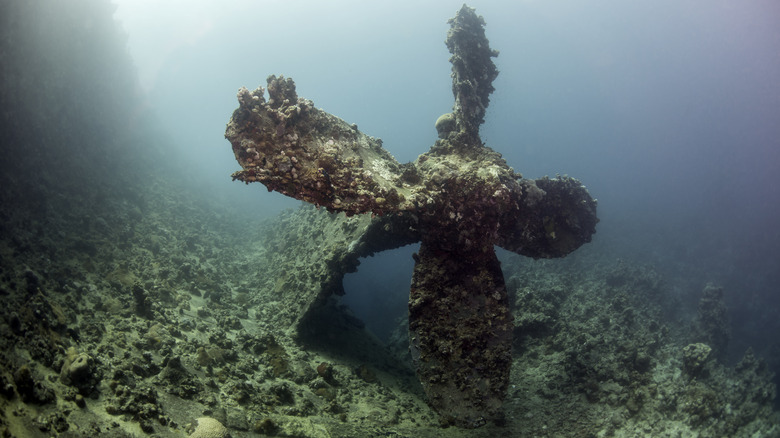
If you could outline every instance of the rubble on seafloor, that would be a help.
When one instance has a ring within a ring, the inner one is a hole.
[[[38,20],[82,19],[88,11],[73,15],[76,2],[48,3],[49,14],[41,14],[32,1],[7,3],[19,21],[0,28],[5,77],[0,92],[9,108],[0,119],[5,158],[0,166],[0,437],[263,437],[327,437],[694,436],[778,437],[780,420],[772,402],[776,391],[764,361],[748,350],[736,365],[723,364],[716,353],[730,333],[717,286],[694,291],[702,297],[698,308],[686,313],[668,281],[650,267],[616,259],[607,249],[594,247],[560,261],[533,261],[501,253],[513,324],[512,364],[503,424],[490,423],[479,429],[443,428],[436,413],[429,407],[410,363],[405,325],[383,346],[338,301],[341,275],[358,268],[359,258],[372,253],[371,242],[355,238],[356,234],[382,239],[383,218],[347,217],[306,206],[263,221],[241,214],[219,199],[208,199],[181,181],[191,181],[182,169],[160,166],[156,142],[124,134],[132,105],[116,106],[116,101],[133,102],[132,86],[117,87],[117,60],[100,52],[123,53],[108,26],[71,26],[72,35]],[[38,42],[56,42],[60,51],[89,49],[80,56],[62,56],[55,79],[32,58]],[[39,40],[11,38],[30,26],[40,30]],[[111,22],[111,11],[95,8],[92,23]],[[91,59],[96,60],[91,71],[65,61]],[[74,97],[89,104],[64,112],[60,111]]]
[[[442,429],[435,412],[428,408],[406,353],[405,334],[401,329],[390,346],[384,346],[330,296],[308,314],[295,333],[282,329],[279,309],[294,308],[295,300],[287,302],[313,272],[298,265],[299,255],[313,251],[311,246],[288,238],[327,223],[334,227],[321,242],[340,242],[357,219],[310,208],[287,212],[260,227],[243,243],[225,230],[194,238],[192,233],[209,215],[196,216],[165,236],[171,248],[159,256],[146,249],[152,239],[163,238],[159,221],[167,219],[163,204],[154,215],[142,221],[128,249],[120,250],[108,239],[96,242],[99,257],[88,257],[70,248],[57,253],[59,263],[40,270],[45,253],[19,253],[19,245],[34,244],[26,239],[2,239],[2,286],[4,303],[0,328],[2,383],[0,427],[7,436],[143,436],[186,436],[194,431],[199,417],[209,417],[225,426],[232,436],[377,436],[390,433],[400,436],[636,436],[748,436],[777,433],[778,412],[771,410],[775,391],[765,364],[748,352],[734,368],[721,363],[687,331],[700,317],[691,314],[684,325],[669,316],[675,304],[663,280],[651,269],[609,262],[589,254],[555,263],[526,261],[514,256],[503,256],[514,321],[513,365],[503,425],[489,424],[478,430]],[[135,306],[133,289],[142,289],[150,302],[148,311]],[[48,245],[59,245],[59,234],[34,239]],[[78,235],[63,217],[59,229]],[[334,268],[329,274],[339,277],[344,273]]]

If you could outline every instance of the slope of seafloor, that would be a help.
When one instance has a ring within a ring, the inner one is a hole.
[[[527,261],[509,256],[504,265],[515,306],[515,358],[504,423],[475,430],[442,429],[435,414],[427,407],[406,355],[405,335],[398,334],[390,347],[383,346],[364,330],[360,321],[338,306],[327,304],[306,325],[311,329],[306,335],[288,336],[265,322],[265,306],[279,293],[269,286],[258,288],[257,269],[285,236],[265,233],[280,226],[295,231],[309,226],[312,217],[329,214],[308,208],[283,214],[282,220],[259,225],[242,239],[216,215],[163,192],[153,196],[161,202],[139,217],[131,236],[123,241],[98,236],[84,242],[82,229],[49,220],[46,231],[2,240],[3,323],[0,327],[2,387],[0,426],[8,436],[144,436],[188,436],[198,417],[213,417],[235,436],[529,436],[777,436],[779,415],[771,410],[775,391],[765,366],[749,352],[735,368],[719,364],[714,353],[691,357],[697,336],[706,336],[708,314],[700,312],[687,321],[673,311],[675,304],[658,275],[650,269],[619,263],[599,265],[584,255],[561,263]],[[281,278],[295,260],[278,261],[263,279]],[[97,223],[120,221],[122,217],[99,216]],[[170,213],[188,210],[186,221]]]

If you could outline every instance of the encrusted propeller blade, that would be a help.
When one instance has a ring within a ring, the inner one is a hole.
[[[513,190],[513,194],[521,208],[509,219],[502,220],[503,227],[495,243],[502,248],[523,255],[536,258],[550,258],[563,257],[586,243],[590,242],[598,220],[596,213],[597,203],[590,195],[584,185],[574,178],[564,176],[550,179],[546,177],[535,180],[521,179],[519,189]]]
[[[409,304],[410,347],[419,378],[432,406],[444,416],[445,420],[466,427],[477,427],[489,420],[500,416],[500,411],[508,384],[511,361],[512,320],[510,316],[506,291],[500,265],[493,251],[459,255],[451,251],[444,251],[424,240],[415,264]]]
[[[269,100],[265,100],[263,87],[258,87],[253,93],[242,87],[238,93],[239,106],[228,124],[225,136],[231,142],[235,156],[243,170],[234,173],[232,178],[247,182],[262,182],[270,190],[274,190],[291,197],[324,206],[331,211],[343,211],[349,214],[372,212],[377,214],[410,209],[411,204],[407,198],[409,191],[403,189],[404,168],[381,145],[381,140],[366,135],[343,120],[314,107],[311,101],[297,98],[294,82],[288,78],[272,76],[267,79]]]

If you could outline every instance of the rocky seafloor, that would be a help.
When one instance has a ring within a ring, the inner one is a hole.
[[[355,269],[359,256],[368,254],[359,237],[372,218],[348,218],[307,207],[262,220],[240,212],[224,200],[215,198],[182,161],[154,121],[139,115],[132,69],[105,2],[95,0],[76,3],[0,2],[1,86],[0,245],[0,436],[9,437],[257,437],[478,437],[482,436],[575,437],[780,437],[780,415],[773,404],[776,392],[768,366],[748,349],[736,364],[725,358],[731,333],[722,291],[717,285],[696,284],[693,304],[680,293],[677,279],[668,279],[651,266],[615,256],[597,240],[563,260],[535,261],[507,254],[501,256],[515,323],[511,383],[502,419],[472,431],[444,426],[426,403],[409,358],[405,321],[401,318],[389,343],[381,343],[337,298],[342,274]],[[92,25],[71,27],[87,17]]]
[[[329,302],[308,318],[306,333],[291,336],[266,321],[264,308],[286,283],[272,280],[294,275],[278,254],[296,255],[295,247],[278,252],[288,236],[268,229],[288,228],[294,235],[328,213],[304,207],[253,227],[239,238],[238,229],[226,226],[222,217],[182,198],[152,190],[147,197],[156,201],[142,207],[119,203],[86,223],[44,215],[38,222],[23,211],[7,214],[0,250],[2,292],[0,429],[5,436],[189,436],[200,417],[214,418],[233,436],[357,437],[364,436],[778,436],[780,424],[772,403],[776,391],[766,365],[749,351],[736,366],[724,366],[718,359],[729,336],[721,289],[708,284],[692,319],[684,319],[662,278],[652,269],[584,253],[562,261],[536,262],[505,254],[503,265],[514,306],[515,338],[511,384],[502,421],[474,430],[441,427],[437,414],[427,406],[410,364],[403,323],[389,345],[382,345],[345,307]],[[258,275],[257,265],[274,266]]]

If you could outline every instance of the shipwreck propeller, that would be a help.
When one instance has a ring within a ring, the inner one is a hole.
[[[498,72],[492,60],[498,53],[490,49],[484,30],[484,20],[465,4],[452,20],[446,43],[451,55],[454,104],[453,111],[436,121],[439,138],[429,151],[412,163],[400,164],[383,148],[380,140],[361,133],[357,127],[314,107],[311,101],[297,97],[292,79],[272,76],[267,79],[268,100],[261,86],[252,92],[243,87],[238,94],[239,106],[228,123],[226,135],[243,170],[233,173],[233,180],[263,183],[268,189],[349,215],[371,213],[403,225],[404,240],[408,242],[410,225],[422,243],[414,267],[409,303],[410,347],[420,381],[431,404],[448,421],[464,427],[477,427],[499,416],[508,385],[511,362],[512,324],[504,278],[493,245],[534,258],[562,257],[590,240],[597,222],[596,204],[580,181],[567,177],[526,179],[512,170],[498,153],[482,144],[479,133]]]

